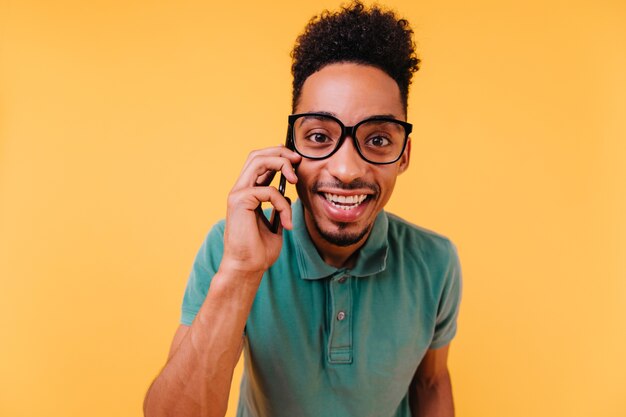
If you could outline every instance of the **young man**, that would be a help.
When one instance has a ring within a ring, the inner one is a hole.
[[[167,364],[149,389],[144,406],[146,416],[224,416],[233,372],[242,349],[246,357],[237,416],[450,416],[454,414],[447,358],[449,345],[455,333],[460,294],[460,271],[454,246],[446,238],[410,224],[382,210],[391,196],[397,176],[409,167],[411,126],[406,121],[408,86],[419,61],[415,55],[408,23],[389,12],[355,3],[334,14],[327,13],[311,21],[293,49],[293,115],[289,117],[291,146],[252,151],[228,199],[227,219],[213,227],[196,258],[184,298],[182,322],[174,338]],[[292,205],[268,182],[279,170],[297,189],[299,200]],[[271,202],[282,224],[277,233],[272,233],[256,210],[261,202]]]

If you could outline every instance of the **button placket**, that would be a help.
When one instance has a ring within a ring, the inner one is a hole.
[[[330,282],[330,291],[332,306],[332,310],[330,328],[330,334],[328,344],[328,359],[330,363],[345,364],[352,363],[352,291],[350,283],[349,275],[346,274],[339,277],[332,278]]]

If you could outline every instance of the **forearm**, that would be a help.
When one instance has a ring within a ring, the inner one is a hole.
[[[447,371],[435,380],[421,380],[417,377],[411,385],[409,393],[410,404],[413,417],[454,417],[454,406],[453,402],[451,382],[449,373]]]
[[[234,277],[232,272],[219,272],[214,276],[206,298],[196,318],[178,347],[150,388],[144,404],[145,417],[160,417],[168,416],[185,417],[189,416],[223,417],[226,411],[233,372],[241,351],[242,337],[246,321],[260,281],[260,277]]]

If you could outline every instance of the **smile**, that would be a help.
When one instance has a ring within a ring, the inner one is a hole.
[[[357,207],[367,198],[366,194],[346,196],[341,195],[337,195],[329,193],[323,193],[323,194],[327,201],[331,203],[335,207],[339,208],[343,210],[351,210]]]

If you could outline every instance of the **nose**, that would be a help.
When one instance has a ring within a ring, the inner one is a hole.
[[[352,137],[347,136],[339,149],[328,159],[327,168],[330,174],[338,180],[345,184],[349,183],[364,176],[367,162],[361,158],[354,144]]]

